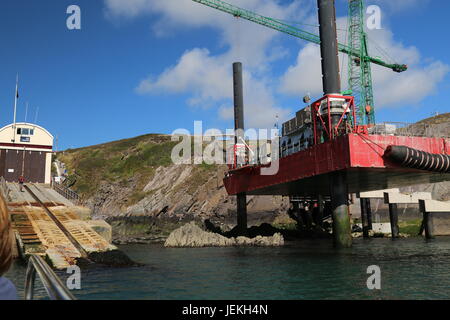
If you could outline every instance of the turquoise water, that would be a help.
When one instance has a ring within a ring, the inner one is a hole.
[[[394,240],[388,239],[355,240],[352,249],[335,250],[329,240],[320,240],[295,242],[281,248],[164,248],[160,245],[127,245],[121,247],[131,258],[147,266],[121,269],[99,268],[82,270],[81,290],[72,291],[78,299],[297,299],[450,299],[450,238],[445,237],[428,242],[420,238]],[[369,276],[366,272],[369,265],[378,265],[381,269],[381,290],[367,290],[366,281]],[[25,268],[22,264],[16,263],[7,275],[18,287],[22,295]],[[37,293],[37,297],[45,297],[44,291],[40,288]]]

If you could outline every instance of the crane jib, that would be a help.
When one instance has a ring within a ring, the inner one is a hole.
[[[305,31],[276,19],[260,15],[251,11],[244,9],[238,7],[220,0],[191,0],[193,1],[210,7],[232,15],[236,17],[245,19],[275,30],[285,33],[316,44],[320,44],[320,37],[312,33]],[[353,50],[349,47],[342,44],[338,44],[338,50],[341,52],[360,59],[391,69],[396,72],[404,72],[409,68],[405,65],[399,64],[392,64],[385,62],[381,59],[363,55],[359,52]]]

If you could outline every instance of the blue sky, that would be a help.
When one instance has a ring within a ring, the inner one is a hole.
[[[226,15],[187,0],[39,0],[5,0],[0,3],[0,35],[1,43],[0,104],[2,111],[1,125],[12,123],[16,72],[20,78],[20,95],[17,121],[25,119],[25,104],[29,101],[28,120],[33,122],[39,107],[37,122],[59,138],[59,149],[85,146],[148,133],[170,133],[179,127],[193,131],[194,120],[204,120],[204,128],[232,128],[232,101],[231,62],[238,60],[244,62],[246,98],[246,127],[266,127],[274,124],[276,113],[282,119],[287,119],[303,106],[300,98],[307,93],[318,99],[321,94],[320,69],[318,47],[305,42]],[[450,2],[438,0],[373,0],[366,3],[379,5],[382,10],[382,30],[370,31],[369,36],[397,62],[410,64],[410,71],[400,75],[387,70],[373,68],[378,121],[400,121],[413,122],[429,116],[434,112],[450,112],[446,94],[450,90],[449,64],[450,45],[446,32],[450,27]],[[316,24],[315,0],[278,1],[264,0],[228,0],[228,2],[260,12],[265,15],[299,23]],[[66,29],[66,9],[71,3],[81,7],[82,30]],[[346,0],[337,0],[338,28],[346,29]],[[344,57],[343,84],[345,88],[346,62]],[[373,44],[371,48],[374,55],[380,55]],[[340,31],[340,37],[345,39],[345,32]]]

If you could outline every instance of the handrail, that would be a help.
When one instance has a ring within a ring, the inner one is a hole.
[[[6,181],[2,175],[0,178],[0,191],[4,199],[8,199],[8,188],[6,182]]]
[[[61,183],[53,182],[52,184],[52,188],[61,195],[67,199],[75,202],[75,204],[78,204],[79,202],[79,195],[74,191],[66,187],[62,184]]]
[[[50,267],[40,256],[35,254],[31,254],[29,258],[28,263],[26,274],[25,287],[25,300],[33,300],[34,292],[34,285],[36,276],[36,272],[38,274],[40,279],[43,284],[46,291],[51,300],[76,300],[76,299],[60,279],[53,271]]]

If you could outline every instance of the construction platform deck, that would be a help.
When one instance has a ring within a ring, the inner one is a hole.
[[[64,269],[76,263],[78,259],[83,257],[83,253],[104,252],[117,249],[92,229],[88,222],[83,220],[79,214],[80,208],[76,206],[46,185],[37,185],[31,184],[27,185],[31,193],[25,189],[21,192],[18,185],[13,183],[7,183],[7,207],[10,214],[20,251],[23,256],[31,253],[35,253],[46,257],[56,269]],[[33,194],[41,201],[36,201]],[[58,222],[62,224],[63,228],[58,226]],[[51,215],[58,220],[52,219]]]
[[[444,174],[414,169],[404,168],[392,162],[384,156],[386,149],[392,145],[409,147],[435,154],[450,154],[450,139],[386,135],[349,134],[279,159],[279,171],[273,175],[261,175],[261,166],[248,166],[230,171],[224,179],[224,184],[229,195],[234,195],[245,192],[249,195],[313,196],[330,194],[330,179],[332,172],[345,171],[350,193],[379,190],[426,183],[434,183],[444,181],[450,181],[450,174]]]

